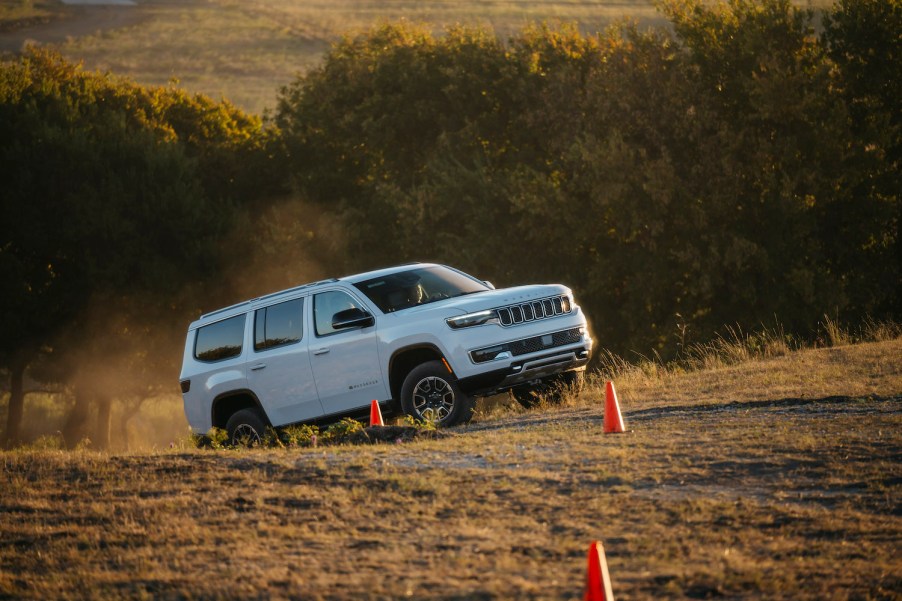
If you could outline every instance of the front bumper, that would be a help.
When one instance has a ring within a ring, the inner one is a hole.
[[[584,370],[590,358],[591,352],[591,344],[579,347],[563,349],[514,362],[508,367],[460,379],[458,384],[465,393],[474,396],[486,396],[504,391],[518,385],[552,376],[563,372]]]

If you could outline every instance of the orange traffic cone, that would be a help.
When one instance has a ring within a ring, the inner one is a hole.
[[[384,426],[383,420],[380,407],[378,401],[374,399],[371,403],[370,420],[370,426]]]
[[[606,397],[604,413],[604,433],[621,433],[625,431],[624,426],[615,389],[612,381],[607,381],[606,386]]]
[[[584,601],[612,601],[614,600],[609,572],[602,543],[598,540],[591,543],[588,554],[588,568]]]

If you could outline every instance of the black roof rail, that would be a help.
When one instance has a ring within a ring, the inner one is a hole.
[[[316,286],[318,285],[337,282],[338,278],[329,278],[329,279],[317,281],[300,285],[295,287],[279,291],[249,300],[249,302],[255,302],[268,299],[285,294]]]
[[[252,303],[276,297],[284,294],[293,292],[323,284],[338,282],[338,278],[329,278],[331,279],[322,280],[304,284],[272,293],[259,297],[244,301],[201,315],[199,319],[203,320],[212,316],[232,310],[245,305],[249,305]]]
[[[202,320],[218,314],[226,312],[239,307],[250,303],[250,301],[243,301],[232,305],[228,306],[224,308],[218,309],[206,314],[202,314],[199,319]]]

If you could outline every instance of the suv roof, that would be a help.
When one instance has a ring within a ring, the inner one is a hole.
[[[353,284],[368,280],[377,278],[403,271],[408,268],[415,266],[424,267],[433,267],[438,265],[429,263],[412,262],[400,265],[342,277],[338,279]]]
[[[305,289],[312,288],[341,281],[353,284],[358,282],[391,274],[415,265],[426,267],[430,267],[436,264],[412,262],[405,264],[337,278],[332,278],[303,284],[244,301],[203,314],[189,326],[189,330],[205,324],[227,318],[241,313],[252,305],[261,301],[273,299]]]

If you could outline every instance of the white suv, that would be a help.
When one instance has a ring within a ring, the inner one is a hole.
[[[216,426],[227,430],[231,441],[260,438],[266,426],[277,427],[296,423],[334,420],[344,416],[365,414],[374,398],[391,414],[399,411],[443,427],[466,422],[472,417],[474,398],[508,390],[525,406],[561,384],[577,384],[589,359],[592,345],[583,313],[573,301],[571,290],[561,285],[534,285],[495,290],[492,285],[449,267],[432,264],[412,264],[303,285],[206,314],[189,326],[180,378],[186,416],[194,432],[201,434]]]

